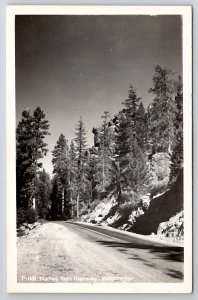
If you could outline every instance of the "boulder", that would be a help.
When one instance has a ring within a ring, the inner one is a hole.
[[[22,225],[22,226],[19,227],[20,232],[21,231],[23,231],[27,228],[26,227]]]
[[[142,202],[142,206],[146,208],[147,210],[150,204],[151,198],[151,194],[149,193],[147,194],[141,198]]]
[[[168,238],[172,238],[174,240],[180,240],[182,241],[184,237],[184,216],[183,211],[182,211],[169,219],[167,222],[164,222],[160,223],[159,228],[158,226],[157,234]]]
[[[31,231],[34,227],[34,225],[32,224],[28,224],[28,227]]]
[[[158,234],[160,235],[164,233],[167,228],[167,222],[163,222],[161,223],[160,223],[158,228],[157,233]]]
[[[140,207],[138,207],[138,212],[139,216],[144,214],[144,212],[142,208]]]
[[[30,230],[26,228],[24,231],[25,236],[26,235],[30,233],[29,232]]]
[[[34,225],[35,228],[37,226],[41,224],[39,222],[35,222]]]

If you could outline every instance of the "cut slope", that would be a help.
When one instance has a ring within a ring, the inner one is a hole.
[[[167,221],[173,216],[179,212],[183,209],[183,174],[180,174],[177,180],[171,189],[162,195],[153,199],[151,202],[149,207],[145,214],[140,216],[134,224],[131,230],[132,232],[146,235],[150,235],[152,233],[157,233],[157,230],[160,223]]]

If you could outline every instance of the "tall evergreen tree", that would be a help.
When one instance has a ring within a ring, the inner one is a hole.
[[[147,131],[148,127],[147,120],[147,115],[146,113],[142,102],[140,102],[139,108],[138,108],[136,116],[136,122],[137,134],[136,132],[137,140],[138,144],[140,148],[144,151],[146,151],[147,147]]]
[[[49,174],[43,168],[43,170],[39,172],[37,177],[36,184],[36,190],[35,194],[36,202],[36,206],[37,212],[40,218],[42,218],[46,219],[47,215],[49,211],[50,204],[51,186],[51,182]]]
[[[79,218],[79,215],[80,203],[84,202],[84,197],[83,197],[86,191],[86,187],[87,181],[86,174],[85,170],[86,170],[85,166],[87,158],[85,154],[86,146],[87,148],[86,136],[86,132],[82,117],[80,117],[80,119],[76,128],[75,136],[76,134],[75,143],[76,154],[77,164],[77,175],[76,179],[77,185],[77,208],[76,206],[77,214],[77,218]]]
[[[166,68],[159,65],[154,66],[155,74],[153,77],[153,88],[150,89],[149,92],[154,94],[154,99],[148,110],[148,122],[149,130],[148,135],[152,153],[161,152],[167,152],[171,153],[172,149],[172,140],[174,133],[173,131],[174,125],[173,126],[174,118],[175,105],[174,98],[175,94],[174,90],[174,86],[173,73]]]
[[[72,217],[74,216],[75,199],[77,196],[77,169],[77,163],[75,146],[73,140],[72,140],[70,144],[68,160],[68,185],[69,189],[68,191],[68,195],[70,206],[70,211],[69,216]]]
[[[130,87],[129,93],[129,97],[122,103],[125,107],[122,112],[118,115],[119,121],[119,129],[117,137],[117,143],[119,144],[119,148],[118,152],[120,151],[120,154],[118,153],[121,157],[124,153],[126,154],[132,152],[133,142],[137,137],[137,115],[139,104],[139,100],[140,102],[141,98],[137,97],[136,92],[132,85]]]
[[[62,187],[62,218],[64,218],[65,210],[66,209],[65,205],[66,195],[68,187],[68,154],[69,150],[65,136],[61,133],[52,153],[53,157],[52,161],[53,165],[53,172],[57,177]]]
[[[174,180],[180,172],[183,166],[183,84],[181,76],[180,75],[175,83],[176,88],[175,105],[174,129],[174,136],[172,145],[171,162],[171,166],[170,181]]]
[[[98,198],[100,191],[99,187],[101,184],[101,173],[99,169],[99,159],[98,155],[95,155],[91,152],[88,158],[87,164],[86,167],[87,187],[88,193],[88,206],[93,201]]]
[[[51,218],[52,220],[56,220],[62,218],[62,187],[60,183],[60,181],[57,175],[54,175],[53,179],[52,180],[51,198]]]
[[[146,179],[147,173],[147,159],[143,149],[142,150],[143,137],[141,141],[141,138],[139,134],[140,117],[142,113],[143,115],[142,106],[139,109],[139,104],[140,98],[136,96],[136,92],[131,85],[129,92],[129,98],[123,102],[125,108],[118,115],[118,126],[116,140],[116,159],[115,163],[116,169],[116,178],[118,194],[118,201],[120,201],[121,193],[123,191],[132,190],[138,193],[141,186]]]
[[[98,170],[101,174],[102,191],[105,191],[106,187],[109,185],[110,181],[110,176],[111,162],[111,158],[113,150],[112,143],[113,136],[109,123],[111,116],[109,112],[105,111],[101,118],[103,119],[102,125],[100,129],[100,140],[99,155],[98,166]]]
[[[84,124],[81,116],[80,115],[80,119],[77,125],[75,134],[76,136],[75,141],[76,149],[76,153],[79,167],[80,166],[82,166],[85,159],[85,155],[84,154],[87,147],[86,136],[86,132]]]
[[[35,183],[36,175],[39,170],[42,166],[41,160],[47,153],[47,145],[44,141],[46,135],[48,135],[49,123],[45,118],[44,112],[39,107],[34,110],[32,115],[29,109],[22,111],[22,120],[18,124],[16,131],[16,169],[17,191],[17,207],[31,208],[33,204],[33,200],[35,191]]]

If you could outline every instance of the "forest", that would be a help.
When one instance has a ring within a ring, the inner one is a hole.
[[[131,209],[137,207],[142,196],[148,194],[155,195],[166,190],[174,184],[183,169],[183,91],[182,78],[166,67],[155,64],[152,85],[148,92],[152,94],[153,100],[147,108],[144,107],[143,102],[134,86],[130,85],[127,99],[121,99],[123,109],[113,116],[106,110],[101,117],[101,126],[93,128],[93,146],[87,146],[85,123],[81,115],[74,130],[74,139],[68,142],[67,137],[61,132],[52,152],[53,176],[49,175],[42,166],[42,158],[47,155],[48,151],[45,137],[50,134],[50,124],[41,108],[37,107],[32,113],[29,109],[24,110],[16,130],[16,177],[17,189],[16,193],[17,217],[18,226],[24,222],[34,222],[37,218],[53,220],[61,220],[78,219],[88,209],[92,209],[104,199],[114,197],[118,206],[128,203]],[[163,165],[156,174],[154,157],[159,153],[163,158]]]

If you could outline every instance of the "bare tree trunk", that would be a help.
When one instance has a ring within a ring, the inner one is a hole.
[[[35,210],[36,208],[36,203],[35,196],[32,201],[32,209]]]
[[[71,197],[71,204],[72,202],[71,209],[71,216],[73,219],[74,213],[73,201]]]
[[[64,188],[63,186],[62,193],[62,219],[64,216]]]
[[[79,219],[79,192],[77,195],[77,219]]]
[[[120,176],[120,169],[119,162],[117,162],[116,165],[116,170],[117,168],[116,172],[117,170],[116,180],[117,188],[118,202],[119,204],[121,201],[121,191]]]
[[[72,218],[74,214],[73,211],[73,200],[72,191],[70,194],[70,205],[71,203],[70,210],[71,216]]]
[[[104,191],[105,187],[105,167],[104,162],[104,158],[103,156],[102,165],[102,191]]]
[[[91,178],[90,189],[90,198],[92,203],[93,192],[92,188],[94,187],[92,187],[93,181]],[[90,205],[90,200],[89,203]]]

